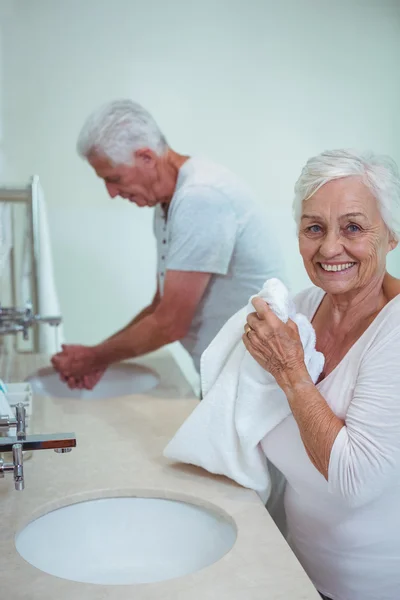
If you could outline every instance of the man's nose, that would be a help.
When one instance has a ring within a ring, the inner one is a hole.
[[[114,198],[119,195],[118,189],[116,185],[117,184],[110,183],[106,183],[106,187],[107,191],[111,198]]]

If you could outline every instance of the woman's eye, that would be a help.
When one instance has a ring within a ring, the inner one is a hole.
[[[360,227],[358,225],[354,224],[349,224],[346,229],[351,233],[356,233],[360,231]]]
[[[307,230],[311,233],[317,233],[321,232],[321,226],[319,225],[313,225],[307,228]]]

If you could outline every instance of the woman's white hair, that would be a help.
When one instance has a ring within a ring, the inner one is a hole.
[[[78,138],[77,149],[80,156],[87,158],[95,152],[105,156],[114,164],[133,164],[133,152],[143,148],[149,148],[159,155],[164,154],[168,147],[166,140],[152,116],[140,105],[128,99],[123,99],[110,102],[102,106],[91,114],[84,124]]]
[[[383,220],[397,242],[400,238],[400,177],[398,168],[393,159],[386,155],[378,155],[369,151],[363,152],[358,152],[350,150],[342,149],[338,150],[326,151],[308,160],[295,185],[295,195],[293,203],[293,213],[298,227],[301,217],[303,203],[327,183],[336,179],[354,176],[360,176],[376,198]]]

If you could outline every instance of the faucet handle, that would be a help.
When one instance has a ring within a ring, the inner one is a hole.
[[[26,437],[26,411],[25,407],[23,403],[19,403],[15,406],[16,416],[16,424],[17,432],[16,430],[17,438],[22,439]]]
[[[33,321],[34,317],[33,306],[32,302],[29,299],[25,304],[25,311],[24,311],[22,327],[23,337],[24,341],[29,339],[29,328],[31,325]]]
[[[18,443],[13,445],[13,453],[14,475],[15,489],[18,491],[22,491],[24,488],[24,481],[23,458],[23,448],[22,444]]]
[[[33,304],[31,300],[27,300],[25,304],[25,316],[29,318],[30,317],[33,315]]]

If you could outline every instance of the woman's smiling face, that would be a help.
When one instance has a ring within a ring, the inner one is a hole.
[[[379,281],[386,271],[386,255],[395,247],[396,243],[383,220],[375,197],[359,176],[352,176],[330,181],[321,187],[316,193],[303,203],[299,232],[299,246],[305,267],[312,282],[329,294],[343,294],[361,289],[373,285],[374,280]]]

